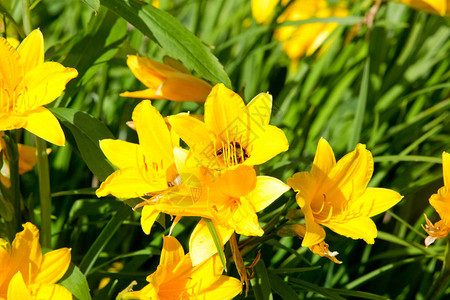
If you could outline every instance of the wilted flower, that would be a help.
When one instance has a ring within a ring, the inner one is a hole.
[[[450,11],[450,1],[448,0],[393,0],[407,5],[415,9],[422,10],[433,14],[437,14],[443,16],[447,14],[448,15]]]
[[[446,237],[450,231],[450,153],[443,152],[442,156],[443,172],[444,186],[439,189],[437,193],[432,195],[429,200],[430,204],[434,207],[436,211],[440,216],[441,220],[437,222],[433,225],[427,217],[425,216],[427,224],[422,228],[427,232],[429,236],[425,240],[425,244],[427,247],[433,243],[437,239],[441,239]]]
[[[21,43],[17,50],[8,43],[6,39],[0,37],[0,131],[23,128],[52,143],[61,146],[65,144],[65,136],[57,119],[50,111],[43,106],[53,101],[61,95],[67,83],[78,75],[77,71],[72,68],[66,68],[57,62],[44,62],[44,43],[42,33],[37,28]]]
[[[327,40],[334,30],[338,27],[338,23],[310,23],[305,25],[295,26],[291,25],[282,27],[276,30],[274,34],[276,39],[283,42],[283,49],[290,58],[295,61],[305,55],[310,56]],[[280,23],[291,21],[295,21],[306,20],[312,18],[345,17],[349,14],[344,1],[334,5],[329,5],[327,0],[296,0],[281,14],[277,21]]]
[[[393,190],[380,188],[366,188],[373,174],[373,157],[363,144],[358,144],[355,150],[341,158],[337,163],[332,149],[326,140],[321,138],[317,148],[311,172],[302,172],[294,174],[287,182],[297,193],[296,199],[305,216],[306,230],[302,245],[309,247],[321,243],[325,237],[325,230],[319,225],[323,225],[339,234],[355,239],[362,239],[370,244],[374,244],[374,239],[377,235],[377,229],[375,223],[369,218],[383,212],[391,207],[401,200],[402,196]]]
[[[41,248],[39,242],[39,231],[34,225],[28,222],[22,226],[26,229],[17,234],[11,246],[6,240],[0,239],[0,263],[1,267],[0,278],[0,299],[5,299],[9,300],[16,299],[25,300],[48,299],[59,300],[72,299],[72,295],[65,287],[55,284],[59,280],[63,277],[69,266],[71,257],[70,249],[64,248],[52,251],[42,255]]]
[[[272,106],[272,98],[270,94],[260,93],[246,106],[240,96],[221,84],[217,84],[212,90],[205,103],[204,122],[186,114],[170,116],[169,121],[173,129],[190,148],[186,164],[193,166],[204,166],[211,169],[220,170],[234,167],[238,165],[260,165],[281,152],[286,151],[289,146],[284,132],[277,127],[269,125]]]
[[[219,299],[231,299],[242,291],[242,286],[240,281],[235,278],[223,275],[223,268],[220,260],[217,255],[210,258],[198,266],[193,267],[189,252],[186,256],[182,247],[175,237],[165,236],[159,265],[156,271],[147,277],[148,284],[139,291],[126,292],[118,296],[124,299]]]
[[[129,55],[127,61],[128,66],[133,73],[148,89],[134,92],[125,92],[119,95],[126,97],[153,99],[164,99],[176,101],[189,101],[204,102],[212,87],[205,81],[195,77],[180,63],[176,61],[171,61],[171,66],[154,61],[146,57],[141,57],[133,55]]]

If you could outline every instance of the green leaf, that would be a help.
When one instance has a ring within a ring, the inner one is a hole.
[[[80,300],[90,300],[91,298],[89,291],[90,290],[87,282],[86,278],[77,266],[72,263],[71,262],[69,268],[58,284],[63,286],[67,288],[72,294],[75,300],[79,299]]]
[[[292,26],[298,26],[306,24],[317,23],[336,23],[340,25],[355,25],[360,24],[364,21],[364,17],[356,16],[350,16],[346,17],[338,17],[316,18],[311,18],[303,20],[295,21],[287,21],[282,23],[277,27]]]
[[[272,288],[274,292],[280,295],[283,299],[290,300],[295,299],[299,299],[299,297],[293,288],[281,279],[280,277],[273,273],[273,269],[272,271],[268,271],[268,275],[270,282]]]
[[[97,176],[103,182],[114,170],[107,160],[100,148],[99,144],[99,140],[106,139],[114,139],[114,137],[107,127],[102,122],[88,114],[87,113],[68,108],[49,108],[53,113],[60,120],[63,125],[69,129],[75,140],[75,147],[78,148],[83,159],[93,174]]]
[[[227,272],[226,261],[225,256],[223,250],[222,244],[220,240],[219,236],[211,219],[203,218],[204,221],[207,226],[208,229],[211,234],[212,237],[215,245],[224,268],[225,272]]]
[[[270,281],[269,279],[267,270],[265,266],[264,261],[261,260],[256,264],[255,269],[255,276],[251,281],[252,286],[255,297],[258,300],[268,300],[272,298],[271,287]]]
[[[100,0],[80,0],[85,3],[89,6],[97,13],[100,7]]]
[[[136,0],[103,0],[102,4],[116,13],[125,19],[147,36],[156,40],[167,53],[170,56],[180,60],[187,68],[195,70],[200,76],[214,83],[223,83],[231,88],[231,82],[223,67],[211,52],[193,33],[188,30],[175,18],[166,12],[158,9],[150,5],[146,5]]]

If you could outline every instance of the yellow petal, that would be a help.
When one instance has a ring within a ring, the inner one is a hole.
[[[163,246],[160,259],[160,265],[167,267],[171,267],[176,265],[178,262],[182,260],[185,255],[183,248],[176,238],[171,236],[164,236],[163,239]]]
[[[443,171],[443,175],[444,185],[450,188],[450,153],[443,152],[442,157]]]
[[[256,185],[257,179],[255,170],[251,167],[242,165],[234,169],[230,169],[219,175],[216,179],[215,185],[222,193],[230,196],[234,198],[239,198],[246,195],[252,191],[253,191]]]
[[[326,235],[324,229],[316,222],[312,213],[311,207],[308,205],[304,205],[306,206],[301,207],[303,214],[304,212],[306,227],[306,232],[304,238],[302,242],[302,246],[306,247],[310,247],[323,241],[324,241]],[[298,201],[299,195],[297,195],[297,203]]]
[[[192,260],[192,265],[195,266],[201,263],[213,255],[217,253],[217,250],[211,235],[206,225],[202,219],[194,229],[190,237],[189,244],[189,250],[190,256]],[[232,228],[214,223],[217,232],[219,236],[220,240],[223,246],[230,238],[231,234],[235,231]]]
[[[31,288],[35,297],[34,299],[63,300],[69,300],[73,299],[71,294],[65,287],[55,284],[36,284],[31,286]]]
[[[351,202],[352,208],[370,217],[384,212],[399,202],[403,197],[398,193],[392,190],[383,188],[367,188],[363,194],[356,200]]]
[[[22,128],[25,126],[26,122],[26,118],[21,116],[16,116],[9,113],[0,113],[0,131],[10,130],[15,129]]]
[[[137,98],[150,99],[164,99],[164,97],[162,95],[158,94],[156,89],[145,89],[145,90],[130,92],[129,91],[121,93],[120,96],[123,97]]]
[[[71,258],[71,253],[69,248],[62,248],[49,252],[43,255],[41,264],[39,272],[35,280],[35,283],[42,284],[51,284],[55,283],[63,277],[67,270],[69,266]]]
[[[136,144],[120,140],[105,139],[99,142],[101,149],[110,162],[120,169],[122,169],[130,167],[134,168],[138,168],[137,158],[138,152],[138,145]]]
[[[223,142],[238,141],[241,136],[246,136],[247,128],[247,118],[246,107],[241,97],[222,84],[216,84],[213,88],[206,101],[204,107],[204,116],[207,127],[215,133]]]
[[[168,118],[171,125],[174,130],[187,145],[192,148],[194,145],[202,143],[209,142],[210,138],[210,134],[207,127],[205,123],[193,117],[186,114],[182,114],[178,115],[169,116]]]
[[[2,93],[5,88],[12,92],[19,83],[23,75],[23,65],[19,55],[15,49],[8,43],[6,39],[0,37],[0,78],[2,78],[2,81],[0,81],[0,86],[3,80],[3,87],[1,87]],[[6,97],[6,95],[1,95],[0,93],[0,97]]]
[[[142,196],[147,193],[157,192],[167,189],[167,183],[165,178],[155,178],[154,181],[147,183],[143,178],[138,170],[134,168],[126,168],[128,169],[117,170],[104,181],[96,192],[97,197],[102,197],[111,194],[118,198],[133,198]]]
[[[258,127],[262,127],[269,124],[272,108],[272,102],[273,100],[271,95],[267,93],[260,93],[251,100],[247,105],[252,126],[251,130],[258,130]]]
[[[41,106],[30,112],[26,117],[26,123],[24,128],[34,134],[49,142],[59,146],[64,146],[65,142],[65,138],[64,133],[56,117],[46,108]]]
[[[165,99],[176,101],[185,101],[204,102],[206,99],[212,88],[208,83],[189,74],[179,73],[166,79],[156,93],[160,95]]]
[[[23,62],[24,69],[25,74],[40,64],[44,63],[44,41],[42,33],[39,29],[35,29],[24,39],[17,50]]]
[[[336,164],[334,153],[331,147],[327,141],[323,137],[319,141],[315,155],[312,168],[311,169],[311,173],[317,178],[322,178],[323,176],[327,176]]]
[[[261,135],[252,140],[249,147],[250,151],[250,156],[244,163],[248,165],[258,165],[263,163],[269,160],[275,156],[280,153],[288,150],[289,144],[285,135],[283,131],[277,127],[272,125],[268,125],[261,131]]]
[[[157,70],[166,70],[166,72],[173,72],[173,69],[165,65],[149,59],[150,58],[136,56],[134,55],[129,55],[127,59],[127,64],[130,69],[135,76],[137,78],[146,86],[155,90],[159,87],[166,78],[166,77]]]
[[[360,217],[351,219],[346,222],[338,223],[336,222],[324,224],[326,226],[337,233],[344,236],[354,239],[363,239],[366,243],[370,244],[374,244],[374,239],[377,235],[377,229],[375,224],[370,218],[365,216]]]
[[[25,283],[22,275],[21,272],[17,272],[12,278],[8,286],[7,295],[7,299],[10,300],[32,300],[31,294],[27,287]]]
[[[238,234],[242,234],[248,236],[263,236],[264,232],[259,224],[257,215],[255,210],[248,200],[243,197],[240,200],[240,202],[228,221],[228,225],[233,228]]]
[[[155,209],[156,208],[152,205],[145,205],[142,210],[141,214],[141,218],[140,220],[141,226],[145,234],[150,234],[151,230],[151,229],[159,214],[159,211]]]
[[[422,10],[423,10],[430,13],[438,14],[442,16],[444,16],[446,12],[447,7],[447,3],[446,0],[395,0],[395,1],[403,3],[415,9]]]
[[[445,222],[448,227],[450,227],[450,204],[449,206],[450,200],[450,187],[444,186],[439,189],[437,193],[432,195],[429,199],[430,204],[434,207],[436,211],[444,222]]]
[[[273,16],[275,8],[279,2],[279,0],[252,0],[251,5],[252,3],[252,13],[257,23],[262,24],[266,24],[270,22]]]
[[[167,168],[173,163],[173,159],[171,137],[169,130],[162,116],[151,104],[150,100],[144,100],[135,107],[132,117],[138,134],[139,140],[139,145],[142,146],[144,154],[146,157],[147,163],[154,162],[158,163],[163,160]]]
[[[227,276],[222,276],[217,280],[205,290],[201,291],[196,295],[196,299],[202,299],[206,300],[210,299],[221,300],[225,300],[232,299],[239,294],[242,290],[242,285],[239,279]]]
[[[281,181],[275,178],[267,176],[258,176],[254,190],[250,192],[250,193],[247,197],[257,213],[262,210],[283,194],[291,188],[285,184]]]
[[[18,144],[19,158],[19,174],[23,174],[33,169],[34,165],[37,163],[36,148],[34,147],[29,146],[20,144]]]
[[[28,92],[26,96],[33,100],[28,103],[30,106],[29,111],[39,106],[45,105],[53,101],[60,96],[65,89],[68,82],[72,79],[78,76],[77,70],[72,68],[67,68],[60,64],[55,62],[47,62],[40,64],[27,73],[26,74],[21,84],[27,87]]]
[[[317,187],[317,182],[311,174],[307,172],[297,172],[292,177],[287,179],[287,184],[294,189],[294,191],[298,192],[302,197],[297,197],[297,201],[300,207],[305,206],[305,203],[300,203],[299,200],[304,201],[311,203],[316,191]]]

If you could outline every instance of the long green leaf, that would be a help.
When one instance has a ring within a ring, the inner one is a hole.
[[[171,56],[182,61],[186,67],[195,70],[202,77],[214,83],[223,83],[231,88],[231,82],[222,66],[217,59],[205,45],[192,33],[188,30],[175,18],[166,12],[158,9],[150,5],[146,5],[136,0],[103,0],[101,4],[115,12],[126,20],[147,36],[156,40],[167,53]]]
[[[272,298],[270,281],[269,279],[267,270],[263,261],[261,260],[256,264],[255,269],[255,276],[251,281],[251,282],[255,297],[258,300],[268,300]]]
[[[207,226],[208,229],[211,234],[212,237],[222,263],[225,271],[227,273],[226,260],[223,250],[222,244],[220,240],[220,238],[212,221],[212,220],[205,218],[203,218],[204,221]]]
[[[98,11],[100,7],[100,0],[80,0],[85,3],[89,6],[96,12],[98,12]]]
[[[91,298],[89,291],[90,290],[85,276],[78,267],[71,263],[68,270],[58,284],[59,284],[67,288],[72,294],[75,300],[90,300]]]

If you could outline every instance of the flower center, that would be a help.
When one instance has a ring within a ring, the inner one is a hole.
[[[217,157],[221,157],[223,160],[226,166],[234,166],[243,163],[249,156],[246,150],[237,142],[232,141],[234,142],[227,143],[222,146],[222,148],[219,148],[215,153]]]

